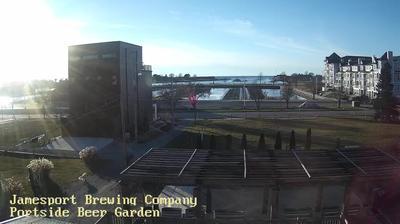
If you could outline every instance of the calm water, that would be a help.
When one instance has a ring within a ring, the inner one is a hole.
[[[0,108],[9,108],[7,107],[11,106],[13,99],[10,97],[4,96],[0,96]]]
[[[200,83],[204,84],[217,83],[241,83],[245,84],[252,83],[260,83],[265,84],[272,83],[273,77],[274,76],[222,76],[217,76],[215,81],[205,81],[191,82],[194,83]],[[229,91],[229,88],[213,88],[210,90],[210,94],[206,94],[199,96],[198,100],[222,100],[227,92]],[[281,97],[281,89],[262,89],[263,93],[266,97],[271,98],[277,98]],[[159,93],[159,91],[154,91],[152,96],[157,96]],[[276,84],[280,84],[280,82],[276,82]],[[299,97],[295,99],[300,99]]]
[[[36,97],[33,95],[28,95],[26,96],[14,97],[4,96],[0,96],[0,109],[10,109],[12,108],[16,109],[20,109],[24,108],[27,101],[30,101],[34,99]]]
[[[273,76],[261,76],[263,77],[255,76],[217,76],[215,81],[206,81],[192,82],[195,83],[205,83],[203,84],[212,83],[264,83],[262,84],[268,83],[272,83]],[[36,96],[32,95],[18,97],[0,96],[0,109],[10,109],[14,106],[15,109],[24,108],[24,102],[32,99]],[[199,96],[199,100],[222,100],[225,95],[229,90],[228,88],[213,88],[210,90],[210,94],[206,94],[202,96]],[[264,89],[263,94],[269,98],[279,98],[281,95],[281,90],[277,89]],[[160,91],[153,91],[153,96],[158,96]],[[301,99],[301,97],[295,96],[294,99]],[[276,83],[279,84],[279,82]]]

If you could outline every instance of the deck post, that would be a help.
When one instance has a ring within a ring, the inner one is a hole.
[[[279,186],[277,183],[274,185],[269,187],[268,192],[268,200],[267,213],[268,221],[272,222],[275,219],[279,218]]]
[[[203,218],[205,212],[206,212],[203,208],[205,207],[202,205],[206,204],[204,203],[203,188],[201,185],[197,185],[193,190],[193,196],[197,198],[198,204],[195,208],[195,216],[198,218]]]
[[[321,183],[317,183],[319,184],[316,184],[317,190],[317,198],[315,206],[314,217],[314,223],[321,223],[322,221],[322,211],[323,189],[323,185]]]
[[[211,187],[207,187],[206,196],[206,212],[208,213],[212,213],[212,194],[210,188]]]
[[[265,187],[264,185],[263,197],[262,214],[264,214],[268,215],[269,204],[270,200],[270,188],[266,185]]]

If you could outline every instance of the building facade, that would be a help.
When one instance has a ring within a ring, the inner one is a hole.
[[[333,53],[325,59],[325,65],[323,73],[323,80],[325,89],[334,89],[338,90],[342,89],[346,93],[350,95],[367,96],[372,99],[376,97],[377,91],[377,84],[384,64],[388,62],[391,66],[391,79],[393,86],[393,95],[400,95],[400,56],[393,56],[393,52],[389,51],[384,53],[381,57],[357,56],[347,56],[341,57],[335,53]]]
[[[96,137],[119,138],[128,133],[132,137],[139,135],[148,130],[152,118],[151,75],[151,66],[144,66],[142,60],[142,47],[140,46],[118,41],[109,42],[70,46],[69,51],[68,74],[70,85],[70,117],[65,121],[66,133],[67,135],[79,137]]]

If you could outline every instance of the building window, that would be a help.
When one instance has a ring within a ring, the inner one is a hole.
[[[84,60],[88,60],[97,59],[98,57],[98,55],[86,55],[82,56],[83,61]]]
[[[112,85],[117,85],[118,82],[117,77],[118,76],[114,75],[112,77]]]
[[[116,58],[116,54],[114,53],[105,53],[107,54],[103,54],[100,56],[104,59]]]
[[[70,56],[69,59],[69,61],[77,61],[81,59],[81,57],[79,56]]]

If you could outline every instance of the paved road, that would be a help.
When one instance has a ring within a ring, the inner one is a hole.
[[[0,120],[0,125],[8,123],[13,121],[13,119],[4,119]]]
[[[238,100],[199,100],[197,106],[199,110],[235,110],[241,110],[245,106],[246,109],[251,109],[255,110],[257,108],[254,100],[248,100],[244,101]],[[260,109],[286,109],[286,102],[282,100],[269,100],[267,101],[260,101]],[[162,100],[154,101],[160,111],[169,111],[171,105],[170,101]],[[323,108],[337,108],[337,102],[332,100],[325,100],[323,101],[318,101],[317,104]],[[176,104],[176,109],[185,110],[190,110],[192,107],[188,100],[179,100]],[[289,108],[296,109],[306,100],[291,100],[289,103]],[[351,102],[342,102],[342,106],[346,108],[351,108]]]
[[[5,114],[1,116],[0,117],[0,122],[7,120],[22,119],[27,119],[29,118],[34,119],[43,118],[43,115],[41,114],[33,114],[29,115],[21,114],[13,115],[9,114]],[[58,114],[50,114],[46,116],[49,118],[54,118],[58,117]]]
[[[324,117],[370,117],[374,115],[374,111],[369,109],[357,110],[352,111],[350,110],[345,110],[341,111],[335,110],[302,110],[295,109],[288,111],[264,111],[258,112],[254,111],[250,112],[221,112],[203,111],[199,111],[197,117],[199,119],[215,119],[238,118],[271,118],[269,119],[278,118],[301,118]],[[188,120],[193,120],[194,116],[193,112],[189,111],[177,111],[175,115],[177,119]],[[12,115],[4,115],[3,119],[0,118],[0,124],[8,123],[14,119]],[[15,115],[15,119],[26,119],[29,117],[26,115]],[[158,114],[162,117],[169,117],[169,112],[162,112]],[[42,118],[43,116],[39,114],[35,115],[30,116],[31,119]],[[49,115],[49,117],[53,118],[57,117],[57,115]]]
[[[305,118],[328,117],[354,117],[369,118],[374,115],[374,110],[367,110],[352,111],[298,111],[300,110],[295,111],[269,112],[198,112],[197,119],[232,119],[255,118],[278,119],[301,119]],[[193,112],[179,112],[175,115],[177,119],[186,120],[193,120],[194,116]],[[160,116],[169,116],[169,113],[161,113]]]
[[[307,99],[313,100],[313,93],[312,93],[302,90],[295,88],[294,87],[294,92],[298,95]],[[321,101],[328,102],[337,102],[337,100],[333,98],[330,98],[318,95],[319,94],[315,94],[315,100],[318,100],[320,103]]]

